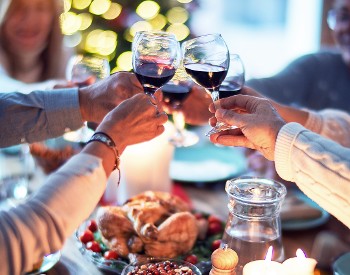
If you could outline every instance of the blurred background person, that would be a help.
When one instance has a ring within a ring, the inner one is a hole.
[[[350,112],[350,105],[347,103],[350,99],[349,86],[350,88],[350,50],[349,46],[350,28],[350,0],[334,0],[332,8],[327,13],[327,22],[329,27],[332,31],[332,36],[336,44],[335,49],[304,55],[291,62],[287,67],[277,74],[273,76],[265,78],[254,78],[247,81],[247,85],[257,90],[265,96],[284,104],[308,108],[314,110],[318,110],[326,108],[335,108]],[[259,152],[247,150],[247,155],[250,168],[256,173],[265,176],[275,178],[281,180],[275,172],[273,163],[265,160]]]
[[[323,51],[311,54],[305,55],[295,60],[279,73],[270,77],[258,79],[251,79],[247,81],[247,85],[255,89],[264,95],[281,103],[310,108],[316,110],[327,108],[338,108],[346,111],[350,111],[350,107],[347,103],[350,99],[349,86],[350,88],[350,50],[349,46],[350,26],[350,0],[335,0],[332,9],[328,11],[328,17],[327,19],[329,26],[333,31],[333,37],[338,47],[332,51]]]
[[[63,36],[61,31],[59,18],[63,10],[63,1],[59,0],[34,0],[30,1],[22,0],[2,0],[0,3],[0,73],[1,87],[0,92],[10,92],[15,91],[28,92],[34,89],[48,89],[52,88],[57,84],[56,80],[63,80],[65,77],[65,72],[70,50],[63,46]]]

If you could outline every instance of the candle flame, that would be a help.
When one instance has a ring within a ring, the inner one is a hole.
[[[302,251],[299,247],[296,252],[297,259],[298,258],[306,258],[306,256],[304,252],[303,253],[303,249]]]
[[[265,259],[265,261],[270,262],[271,262],[272,258],[273,251],[273,247],[271,245],[268,249]]]

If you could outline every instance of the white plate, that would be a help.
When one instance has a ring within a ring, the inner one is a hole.
[[[175,149],[174,157],[170,165],[170,177],[174,180],[178,181],[202,183],[207,182],[211,182],[229,179],[236,176],[240,175],[246,171],[247,165],[245,157],[242,149],[238,148],[220,146],[217,146],[208,141],[204,141],[190,147],[180,147]]]
[[[313,201],[304,194],[300,192],[296,192],[295,195],[301,200],[313,207],[320,210],[321,212],[321,216],[316,218],[310,219],[293,220],[287,221],[282,221],[282,229],[285,230],[301,230],[313,228],[320,226],[327,222],[330,216],[330,214],[319,206],[318,204]]]

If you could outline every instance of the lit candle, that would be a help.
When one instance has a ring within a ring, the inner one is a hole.
[[[290,275],[313,275],[314,273],[314,269],[316,265],[317,261],[314,259],[310,258],[306,258],[305,254],[304,253],[301,249],[299,249],[295,252],[297,257],[290,258],[286,260],[282,264],[286,272],[285,274]]]
[[[270,246],[266,255],[265,260],[258,260],[250,262],[245,265],[243,269],[243,275],[280,275],[284,274],[284,270],[282,264],[271,260],[272,258],[272,254],[273,250],[272,246]]]

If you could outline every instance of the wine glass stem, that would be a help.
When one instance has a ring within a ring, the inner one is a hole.
[[[183,132],[185,125],[185,121],[183,113],[181,110],[178,109],[173,111],[173,118],[176,131],[179,136],[183,136]]]
[[[213,89],[215,90],[212,90],[210,94],[211,94],[212,99],[214,103],[215,109],[216,110],[220,108],[219,95],[219,90]]]

